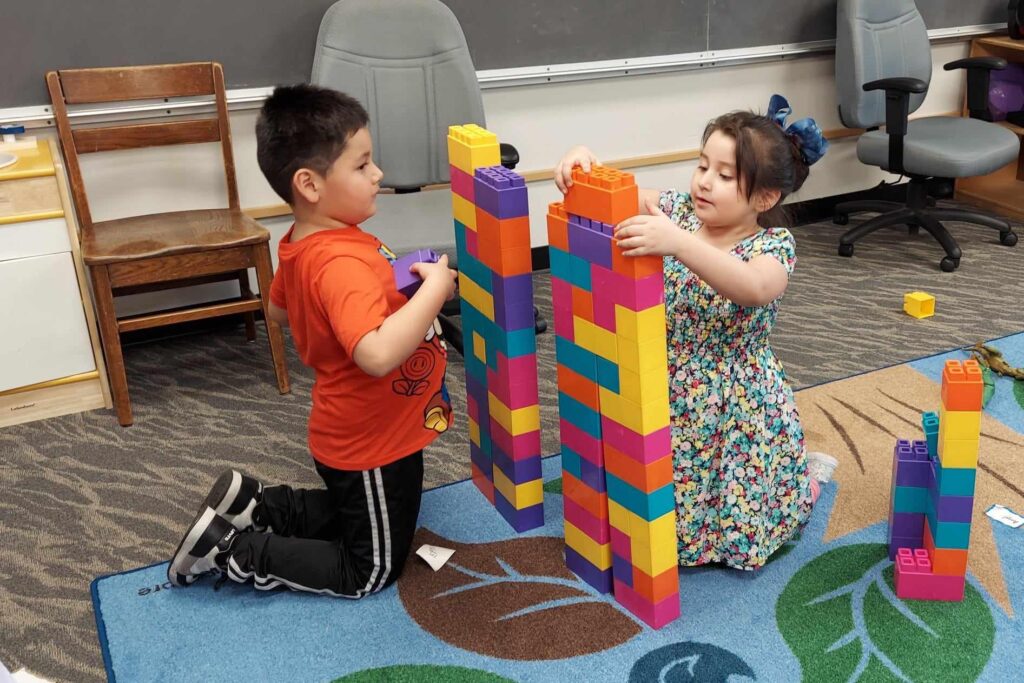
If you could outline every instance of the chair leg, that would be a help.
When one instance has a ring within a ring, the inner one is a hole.
[[[947,255],[940,263],[940,268],[946,272],[951,272],[958,267],[962,256],[962,252],[956,241],[948,231],[931,212],[927,213],[920,213],[917,217],[918,224],[928,232],[943,248]]]
[[[251,289],[248,271],[248,269],[238,271],[238,278],[240,289],[242,299],[254,297]],[[243,313],[246,329],[246,337],[249,342],[253,342],[256,338],[255,315],[253,312]]]
[[[97,320],[106,362],[109,381],[114,405],[120,425],[126,427],[133,424],[133,417],[130,400],[112,291],[107,266],[94,266],[89,269],[92,277],[93,295],[97,310]]]
[[[270,318],[269,307],[271,283],[273,270],[268,243],[264,243],[253,246],[254,259],[260,296],[268,333],[274,367],[280,394],[290,393],[290,382],[287,369],[283,334],[280,326]]]
[[[839,253],[843,256],[852,256],[854,242],[880,229],[897,225],[906,224],[915,218],[915,212],[910,209],[904,208],[899,210],[877,216],[864,222],[845,232],[840,238]]]
[[[878,200],[862,200],[856,201],[844,202],[836,205],[834,209],[834,213],[837,217],[842,216],[846,217],[850,214],[863,212],[886,213],[903,208],[905,206],[897,202]]]
[[[1012,246],[1016,244],[1017,238],[1008,222],[999,218],[974,211],[959,209],[929,209],[927,214],[941,221],[957,221],[989,227],[999,231],[1000,242],[1006,246]]]

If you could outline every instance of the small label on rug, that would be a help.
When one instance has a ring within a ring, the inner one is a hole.
[[[1013,528],[1018,528],[1024,525],[1024,517],[1001,505],[992,505],[986,512],[987,516],[993,519]]]
[[[454,550],[428,544],[424,544],[415,553],[424,559],[431,567],[436,572],[448,561],[455,551]]]

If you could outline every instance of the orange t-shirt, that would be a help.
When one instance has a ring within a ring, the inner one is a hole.
[[[367,374],[352,360],[355,347],[366,334],[380,327],[384,320],[408,301],[397,289],[391,265],[396,256],[375,237],[355,227],[316,232],[292,244],[292,228],[279,244],[279,265],[270,290],[270,301],[287,311],[292,335],[301,360],[315,371],[308,435],[310,452],[319,463],[341,470],[366,470],[382,466],[424,448],[449,427],[452,408],[444,381],[447,355],[436,320],[417,350],[398,368],[382,379]]]

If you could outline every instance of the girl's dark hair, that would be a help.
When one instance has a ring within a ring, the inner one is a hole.
[[[275,192],[287,202],[293,205],[292,177],[299,168],[309,168],[324,176],[343,151],[348,140],[361,129],[368,125],[368,116],[363,106],[354,98],[335,90],[304,84],[277,87],[264,103],[256,125],[257,157],[259,167]]]
[[[808,176],[809,168],[802,155],[797,140],[787,135],[779,125],[767,117],[742,110],[722,115],[710,122],[705,129],[702,139],[702,147],[714,132],[719,131],[735,140],[737,173],[741,189],[748,200],[760,192],[777,190],[781,193],[778,202],[770,209],[758,215],[758,224],[762,227],[789,226],[792,218],[782,204],[786,197],[799,190]]]

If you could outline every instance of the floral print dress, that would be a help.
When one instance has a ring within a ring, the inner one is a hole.
[[[757,569],[806,522],[812,507],[802,429],[794,399],[782,367],[767,342],[777,316],[779,299],[763,307],[742,307],[722,297],[674,257],[666,257],[664,268],[668,341],[668,360],[679,561],[685,566],[719,562],[738,569]],[[791,274],[796,260],[793,235],[784,228],[766,228],[736,244],[731,253],[745,262],[763,254],[776,257]],[[695,233],[701,226],[688,193],[671,190],[661,193],[660,208],[680,227]]]

